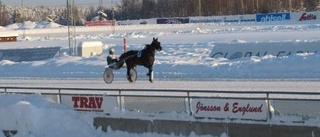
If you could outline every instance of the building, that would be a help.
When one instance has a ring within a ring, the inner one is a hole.
[[[0,42],[13,42],[17,41],[18,34],[12,34],[0,33]]]

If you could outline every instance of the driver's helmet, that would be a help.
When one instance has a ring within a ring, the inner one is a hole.
[[[114,48],[110,48],[109,50],[109,54],[114,54],[115,50]]]

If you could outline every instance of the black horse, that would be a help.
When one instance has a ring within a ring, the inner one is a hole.
[[[153,66],[155,59],[155,51],[161,51],[162,49],[160,42],[158,42],[158,38],[153,38],[153,40],[151,44],[147,44],[144,49],[140,50],[131,50],[124,53],[119,57],[119,61],[121,61],[119,67],[122,67],[125,61],[127,69],[127,78],[130,82],[134,82],[133,81],[130,74],[130,70],[135,68],[137,65],[141,65],[149,69],[148,70],[147,76],[149,76],[149,81],[152,82],[153,82]]]

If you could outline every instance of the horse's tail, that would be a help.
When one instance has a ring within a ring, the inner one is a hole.
[[[124,65],[125,61],[125,60],[131,55],[127,53],[129,52],[127,52],[123,53],[121,56],[120,54],[118,66],[120,68]]]
[[[124,53],[121,55],[120,54],[119,60],[119,64],[118,62],[119,66],[118,64],[119,68],[123,66],[126,61],[130,58],[137,56],[137,55],[136,51],[131,50],[129,51],[128,51]]]

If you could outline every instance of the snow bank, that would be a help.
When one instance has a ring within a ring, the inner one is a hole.
[[[6,30],[6,28],[2,26],[0,26],[0,31]]]
[[[52,101],[39,95],[26,95],[4,94],[0,94],[0,130],[16,130],[19,132],[13,137],[58,137],[100,137],[104,136],[113,137],[148,137],[152,136],[155,137],[159,136],[164,137],[172,137],[175,135],[161,135],[152,133],[134,134],[118,131],[113,131],[109,128],[107,134],[99,129],[95,129],[93,125],[93,118],[95,114],[86,113],[82,113],[75,111],[60,104],[55,103]],[[228,137],[224,132],[220,137]],[[194,132],[190,137],[197,136]],[[0,137],[4,137],[4,135],[0,133]]]
[[[93,119],[88,119],[82,116],[78,113],[59,104],[53,102],[38,95],[19,95],[7,94],[9,95],[0,94],[0,122],[0,129],[5,130],[18,130],[18,134],[14,137],[38,136],[45,137],[71,137],[69,136],[78,137],[83,137],[94,136],[96,131],[91,123],[93,123]]]
[[[52,28],[57,28],[62,27],[62,25],[52,22],[48,22],[42,21],[36,22],[26,21],[22,23],[17,23],[6,25],[8,26],[2,27],[0,25],[0,30],[26,30],[35,29]]]

